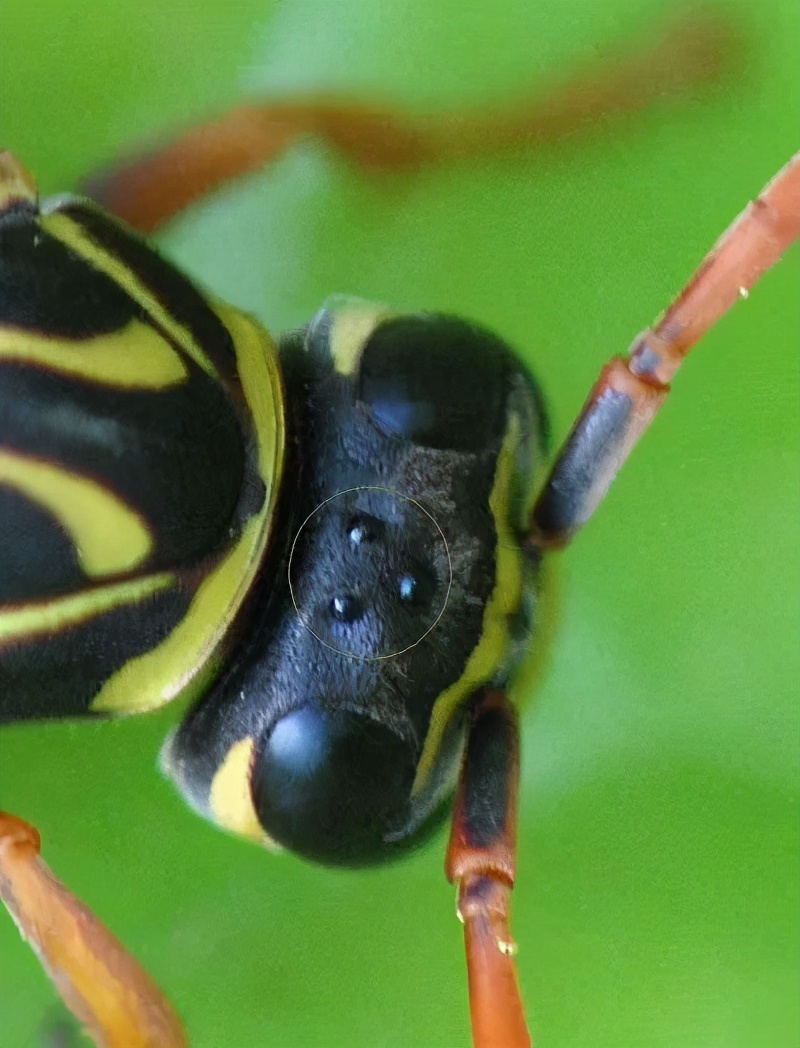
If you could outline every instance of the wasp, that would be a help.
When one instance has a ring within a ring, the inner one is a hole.
[[[140,239],[215,185],[269,160],[293,136],[314,128],[367,163],[404,164],[477,146],[492,124],[458,142],[352,107],[302,105],[243,109],[88,183],[89,193],[130,226],[85,200],[39,201],[34,180],[15,157],[4,154],[2,173],[2,457],[4,585],[0,629],[3,716],[8,720],[143,712],[180,697],[192,707],[163,750],[162,764],[194,809],[229,830],[325,864],[354,866],[385,861],[419,845],[452,814],[447,873],[457,885],[466,941],[474,1038],[479,1047],[529,1043],[516,977],[508,908],[514,879],[518,770],[517,713],[507,694],[536,631],[544,557],[569,544],[596,509],[626,458],[661,406],[684,355],[798,236],[798,161],[790,162],[727,233],[665,315],[605,368],[547,474],[543,473],[548,425],[540,389],[513,349],[481,326],[445,315],[404,313],[352,299],[331,298],[308,324],[273,340],[255,320],[200,290]],[[34,829],[8,815],[3,823],[3,895],[73,1009],[103,1043],[183,1044],[181,1025],[159,991],[127,953],[42,866]]]

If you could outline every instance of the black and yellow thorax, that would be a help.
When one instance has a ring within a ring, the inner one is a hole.
[[[151,709],[190,689],[201,692],[218,670],[228,632],[245,599],[267,546],[284,456],[283,396],[276,351],[265,331],[239,312],[205,299],[187,279],[129,231],[89,204],[69,201],[39,210],[34,200],[22,200],[0,217],[0,718],[61,717],[91,712],[122,713]]]
[[[316,860],[349,864],[378,860],[416,842],[435,824],[452,790],[476,693],[486,685],[505,684],[530,636],[539,565],[521,551],[543,450],[545,424],[538,390],[515,355],[498,338],[467,322],[441,315],[398,315],[356,300],[332,299],[306,328],[284,335],[278,350],[257,321],[204,295],[137,236],[90,204],[68,200],[39,208],[35,196],[21,192],[0,206],[0,719],[142,712],[188,693],[194,705],[165,748],[163,764],[196,808],[231,830],[278,842]]]

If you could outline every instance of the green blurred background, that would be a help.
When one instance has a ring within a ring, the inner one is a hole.
[[[632,459],[598,516],[563,559],[562,620],[543,684],[525,712],[519,879],[514,915],[522,986],[538,1048],[795,1048],[800,1042],[798,1006],[798,832],[800,477],[798,390],[800,375],[800,253],[797,248],[706,340],[678,378],[671,402]],[[694,102],[662,105],[559,146],[383,183],[365,180],[317,144],[305,143],[268,171],[193,212],[163,240],[184,267],[276,329],[303,322],[333,290],[470,315],[498,330],[526,353],[550,394],[556,437],[562,436],[601,365],[663,308],[722,229],[798,146],[800,127],[800,7],[795,0],[717,6],[746,33],[740,66],[725,87]],[[459,1046],[470,1040],[460,933],[442,871],[443,839],[393,870],[330,873],[225,837],[195,818],[154,770],[157,749],[175,711],[114,724],[27,726],[6,730],[0,740],[0,802],[41,827],[48,861],[146,963],[185,1016],[194,1048],[293,1046]],[[47,193],[72,187],[77,176],[137,137],[213,112],[257,89],[280,95],[327,89],[427,109],[508,99],[618,48],[673,9],[665,0],[511,0],[477,3],[442,0],[239,0],[170,4],[161,0],[5,0],[0,7],[0,139],[21,154]],[[42,1045],[41,1031],[52,1019],[54,994],[9,920],[0,920],[0,1046]]]

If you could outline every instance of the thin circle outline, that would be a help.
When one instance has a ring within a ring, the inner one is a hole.
[[[340,655],[362,662],[377,662],[400,656],[415,647],[431,633],[442,617],[448,604],[453,581],[453,570],[449,544],[443,530],[432,513],[417,500],[396,490],[379,485],[357,485],[340,491],[320,502],[307,516],[298,528],[291,546],[287,569],[287,579],[293,606],[301,623],[312,636],[323,646]],[[311,627],[299,608],[291,578],[292,563],[297,542],[301,533],[312,517],[328,504],[343,495],[360,491],[378,491],[404,500],[412,504],[431,520],[443,542],[448,564],[448,580],[446,592],[440,610],[431,624],[415,641],[404,648],[384,655],[364,656],[338,648],[321,638]]]

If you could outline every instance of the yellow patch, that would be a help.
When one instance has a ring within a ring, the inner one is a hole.
[[[198,589],[185,616],[159,646],[141,655],[128,659],[100,690],[91,704],[92,712],[123,714],[148,711],[167,703],[180,694],[201,674],[201,680],[195,682],[199,690],[215,671],[213,657],[242,599],[241,584],[249,568],[259,523],[257,518],[245,528],[237,545],[206,578]]]
[[[146,559],[152,547],[151,535],[143,518],[116,495],[93,480],[42,461],[12,452],[0,451],[0,484],[15,489],[50,513],[68,534],[75,547],[79,564],[88,577],[97,578],[129,572]]]
[[[117,584],[104,586],[75,595],[50,600],[45,603],[25,605],[0,613],[0,646],[68,628],[85,622],[116,608],[138,603],[174,584],[174,575],[167,573],[161,573]]]
[[[266,483],[268,490],[267,501],[269,511],[273,508],[281,477],[284,452],[285,422],[283,385],[276,346],[270,336],[256,320],[223,303],[214,302],[215,310],[232,337],[236,351],[238,371],[246,401],[249,407],[258,438],[258,457],[259,473]]]
[[[134,319],[121,330],[87,339],[73,339],[47,336],[19,329],[0,328],[0,360],[13,360],[45,367],[51,371],[121,388],[159,390],[178,385],[187,378],[188,372],[182,358],[153,327]]]
[[[117,284],[159,324],[190,358],[212,377],[217,378],[216,369],[186,327],[178,322],[137,278],[135,272],[117,257],[100,246],[74,221],[65,214],[55,211],[42,214],[41,224],[46,231],[108,276]]]
[[[453,714],[477,688],[489,681],[504,662],[509,648],[508,618],[518,610],[522,599],[524,570],[523,556],[509,522],[514,458],[519,441],[519,419],[513,415],[498,458],[496,474],[489,501],[497,531],[496,566],[496,582],[484,611],[483,628],[479,642],[473,650],[459,679],[442,693],[435,702],[412,790],[412,797],[424,788],[433,769],[447,727]]]
[[[386,306],[349,296],[333,296],[324,303],[318,317],[325,313],[332,315],[329,336],[330,354],[336,371],[346,377],[354,375],[358,369],[365,345],[374,330],[386,319],[394,315]]]
[[[209,802],[213,819],[220,826],[234,833],[256,840],[263,840],[266,836],[259,822],[252,801],[249,785],[250,769],[253,760],[254,740],[248,737],[234,744],[216,773],[212,783]]]
[[[190,687],[195,694],[203,690],[219,669],[215,656],[252,584],[263,558],[280,483],[284,449],[283,396],[275,346],[262,328],[234,309],[219,305],[217,311],[233,337],[243,389],[257,432],[259,472],[266,486],[266,499],[258,514],[247,523],[235,545],[200,585],[183,619],[157,648],[127,661],[105,684],[92,703],[92,711],[119,714],[143,712],[167,703]]]

